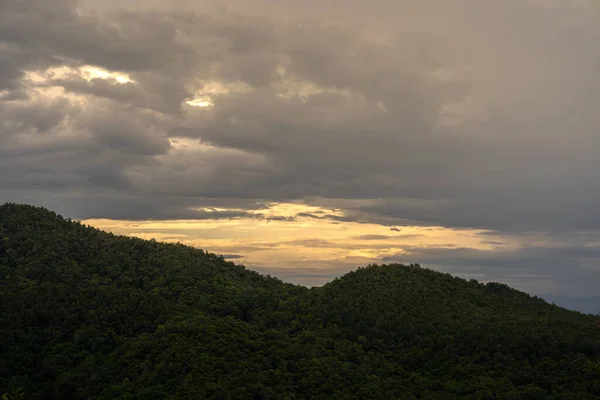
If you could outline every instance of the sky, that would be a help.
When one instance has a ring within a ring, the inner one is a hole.
[[[114,233],[192,244],[254,269],[303,285],[320,285],[357,267],[373,263],[412,263],[480,281],[500,281],[533,294],[552,293],[565,296],[591,296],[600,293],[600,46],[600,2],[593,0],[318,0],[237,0],[224,2],[195,0],[0,0],[0,202],[33,203]]]

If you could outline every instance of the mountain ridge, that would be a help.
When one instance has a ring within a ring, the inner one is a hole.
[[[560,295],[550,293],[539,296],[551,304],[555,304],[561,307],[569,310],[576,311],[587,314],[600,315],[600,296],[584,296],[580,297]]]
[[[113,235],[65,218],[44,208],[8,203],[0,206],[0,392],[10,398],[141,398],[271,399],[518,398],[600,398],[600,335],[596,319],[548,304],[543,300],[498,283],[482,284],[412,265],[371,265],[351,272],[322,286],[308,289],[253,272],[213,254],[187,246]]]

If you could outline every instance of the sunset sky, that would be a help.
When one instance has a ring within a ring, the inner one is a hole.
[[[500,281],[534,294],[591,295],[600,293],[600,2],[593,0],[239,0],[223,2],[200,0],[4,0],[0,1],[0,204],[9,201],[43,206],[96,227],[117,233],[193,245],[285,280],[306,285],[320,285],[361,265],[389,262],[413,263],[480,281]]]

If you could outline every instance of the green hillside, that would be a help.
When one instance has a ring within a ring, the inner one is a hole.
[[[23,205],[7,204],[0,206],[0,395],[8,399],[441,399],[600,399],[600,325],[595,317],[564,310],[501,284],[478,284],[415,266],[391,265],[363,267],[324,286],[308,289],[252,272],[212,254],[186,246],[117,236],[65,219],[45,209]]]

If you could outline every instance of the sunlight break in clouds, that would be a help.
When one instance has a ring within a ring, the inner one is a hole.
[[[405,253],[406,261],[414,262],[407,248],[420,247],[470,247],[491,250],[491,245],[483,243],[477,230],[463,230],[457,231],[440,227],[420,227],[410,226],[390,228],[375,224],[335,221],[344,216],[344,211],[291,203],[274,203],[265,208],[248,211],[246,215],[218,219],[223,215],[240,213],[245,210],[207,207],[199,209],[206,214],[206,219],[199,220],[143,221],[115,221],[99,219],[81,221],[87,224],[116,233],[163,241],[184,243],[229,256],[249,267],[267,271],[278,271],[294,281],[303,281],[303,276],[310,270],[312,275],[324,274],[322,278],[313,278],[312,284],[320,284],[329,279],[331,273],[338,274],[357,265],[381,262],[383,258]]]
[[[209,107],[214,105],[215,98],[221,95],[249,92],[249,88],[242,83],[232,84],[229,85],[223,84],[217,81],[208,81],[210,82],[201,83],[202,87],[200,90],[195,93],[193,99],[185,102],[189,105],[199,107]]]
[[[89,82],[94,79],[101,79],[115,82],[121,84],[130,83],[134,83],[127,74],[107,70],[103,68],[94,66],[86,65],[76,68],[65,65],[64,66],[52,67],[42,71],[27,71],[25,75],[27,81],[36,84],[53,83],[51,81],[82,78]]]

